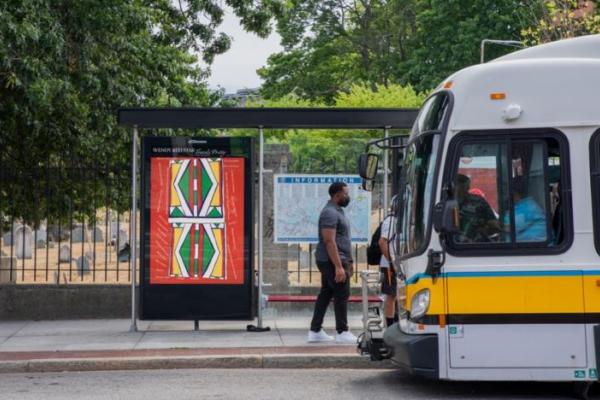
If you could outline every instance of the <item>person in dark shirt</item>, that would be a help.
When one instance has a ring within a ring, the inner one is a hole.
[[[458,236],[458,240],[464,243],[489,242],[493,236],[499,234],[501,231],[500,225],[493,210],[483,197],[470,193],[470,178],[462,174],[458,174],[456,179],[455,190],[456,198],[459,207],[460,225],[460,232]]]
[[[329,304],[333,298],[337,333],[335,339],[336,343],[345,343],[356,344],[357,338],[348,330],[347,313],[347,305],[350,292],[350,280],[353,270],[353,266],[350,225],[343,209],[349,204],[350,198],[347,185],[341,181],[330,184],[329,191],[330,199],[319,215],[318,230],[319,240],[315,254],[317,266],[321,274],[321,289],[316,301],[313,317],[308,335],[308,342],[321,342],[334,340],[334,338],[326,334],[322,327],[323,320]]]

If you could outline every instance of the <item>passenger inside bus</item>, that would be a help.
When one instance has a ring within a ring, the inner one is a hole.
[[[560,197],[563,181],[561,170],[561,156],[559,143],[553,139],[539,140],[515,140],[510,143],[476,142],[464,144],[460,150],[460,157],[454,177],[455,197],[458,203],[460,221],[458,232],[452,236],[452,242],[461,245],[502,243],[508,245],[513,244],[546,243],[548,247],[556,247],[565,241],[565,215]]]
[[[547,232],[546,216],[544,211],[532,196],[527,195],[527,182],[525,176],[516,176],[512,182],[516,241],[519,242],[546,242]],[[504,226],[510,227],[510,215],[506,212],[503,219]]]
[[[492,240],[493,236],[498,234],[501,230],[500,225],[493,210],[485,199],[481,196],[469,192],[470,190],[470,178],[463,174],[458,174],[456,179],[455,186],[456,199],[459,207],[460,223],[460,230],[461,234],[459,240],[464,243],[475,242],[487,242]]]

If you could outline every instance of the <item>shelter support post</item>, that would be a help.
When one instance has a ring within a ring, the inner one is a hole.
[[[132,193],[132,205],[130,221],[130,258],[131,280],[131,321],[130,332],[137,332],[136,309],[136,276],[137,254],[137,170],[137,156],[138,134],[138,126],[133,126],[132,149],[132,183],[131,187]]]
[[[264,233],[264,131],[263,126],[259,126],[259,174],[258,217],[258,274],[257,278],[258,294],[257,325],[248,325],[247,328],[248,331],[260,332],[269,331],[271,327],[263,327],[263,315],[264,307],[266,302],[263,299],[263,284],[264,237],[263,239]]]
[[[384,211],[383,216],[387,215],[388,211],[389,192],[388,183],[389,161],[389,151],[386,147],[383,152],[383,184],[383,209]],[[389,136],[389,127],[386,126],[384,130],[384,137],[387,139]]]

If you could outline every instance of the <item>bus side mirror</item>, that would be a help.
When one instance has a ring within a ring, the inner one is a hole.
[[[447,200],[437,203],[434,208],[433,222],[434,228],[438,233],[445,234],[459,233],[460,223],[460,215],[457,201],[453,199],[447,199]]]
[[[359,157],[358,169],[359,174],[363,179],[368,180],[374,180],[376,177],[378,168],[379,156],[376,154],[370,153],[365,154],[361,154]]]
[[[372,180],[362,179],[362,188],[363,190],[371,192],[374,188],[375,183],[374,180]]]

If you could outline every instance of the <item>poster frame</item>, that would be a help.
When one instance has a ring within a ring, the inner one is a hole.
[[[358,180],[360,183],[360,177],[356,174],[326,174],[328,173],[316,174],[288,173],[279,173],[273,175],[273,210],[274,214],[273,221],[273,242],[277,244],[318,244],[318,228],[315,227],[315,237],[311,239],[306,238],[290,240],[281,240],[281,239],[278,233],[277,213],[279,205],[278,197],[276,193],[277,187],[279,185],[278,178],[323,178],[332,179],[331,183],[345,180],[346,179]],[[371,236],[371,232],[370,215],[368,215],[368,220],[366,237],[361,239],[361,238],[352,237],[352,244],[367,244]],[[372,197],[369,193],[368,208],[370,214],[373,202]],[[324,193],[323,197],[327,197],[328,195]],[[314,215],[317,220],[319,215]],[[325,203],[321,205],[324,207]]]
[[[253,236],[254,212],[253,180],[254,176],[254,139],[250,137],[212,137],[190,136],[169,137],[163,136],[143,136],[141,142],[141,150],[140,243],[139,320],[252,320],[256,314],[254,270],[254,240]],[[227,152],[221,156],[242,156],[244,160],[244,244],[243,248],[244,262],[244,283],[240,285],[219,284],[215,285],[185,284],[150,284],[150,228],[151,224],[150,209],[150,197],[151,159],[157,157],[196,157],[199,151],[216,150]],[[175,303],[186,306],[175,309],[168,305]],[[233,148],[237,152],[232,154]]]

